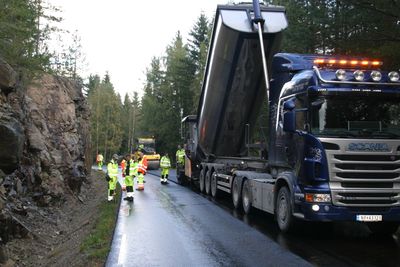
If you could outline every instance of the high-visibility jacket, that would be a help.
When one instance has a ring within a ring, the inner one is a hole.
[[[148,161],[146,156],[144,155],[141,161],[141,162],[145,167],[147,171],[148,164]]]
[[[145,157],[139,162],[138,167],[138,172],[143,174],[144,175],[146,174],[147,170],[147,160]]]
[[[111,178],[115,178],[113,177],[117,178],[118,174],[118,163],[113,160],[111,160],[107,166],[107,170],[108,174],[110,177]]]
[[[138,176],[137,175],[137,163],[135,163],[132,159],[128,161],[126,167],[124,174],[125,174],[125,178],[124,181],[127,187],[130,186],[132,187],[134,182],[134,177]]]
[[[163,168],[169,168],[171,167],[171,163],[169,158],[165,156],[163,156],[160,161],[160,167]]]
[[[184,149],[179,149],[178,151],[177,149],[176,155],[176,159],[177,163],[179,163],[183,164],[184,162],[185,157],[185,153]]]
[[[138,164],[138,163],[131,159],[128,163],[126,167],[127,167],[125,171],[125,175],[128,176],[137,176]]]
[[[111,178],[109,182],[109,189],[111,190],[115,190],[116,188],[117,179],[118,173],[118,164],[116,161],[112,160],[108,163],[107,167],[107,171],[110,178]]]

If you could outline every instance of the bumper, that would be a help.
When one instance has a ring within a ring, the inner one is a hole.
[[[382,215],[382,221],[396,221],[400,222],[400,207],[385,208],[373,210],[365,210],[362,208],[358,209],[355,207],[350,208],[348,207],[343,207],[335,206],[331,204],[327,203],[309,203],[303,202],[296,204],[296,210],[300,213],[304,215],[304,220],[315,221],[357,221],[356,218],[357,215]],[[319,205],[319,210],[315,212],[312,208],[313,205]]]

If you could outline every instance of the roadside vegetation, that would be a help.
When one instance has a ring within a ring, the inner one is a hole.
[[[89,235],[85,238],[80,247],[80,251],[88,256],[89,261],[87,266],[102,266],[105,264],[108,254],[110,250],[112,240],[117,219],[117,216],[121,198],[121,189],[119,184],[117,184],[117,194],[114,201],[110,202],[102,202],[98,208],[99,216],[94,228]]]

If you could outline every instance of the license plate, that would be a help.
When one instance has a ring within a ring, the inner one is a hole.
[[[357,221],[370,222],[382,221],[382,215],[356,215],[356,219]]]

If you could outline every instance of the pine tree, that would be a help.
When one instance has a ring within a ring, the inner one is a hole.
[[[62,20],[54,15],[48,15],[48,13],[58,11],[49,4],[45,4],[40,0],[0,0],[0,56],[11,65],[15,68],[22,70],[28,77],[42,71],[46,71],[50,69],[50,54],[47,47],[46,42],[49,38],[50,34],[56,30],[49,24]]]
[[[97,150],[92,153],[102,153],[106,158],[110,158],[112,154],[117,153],[120,151],[123,135],[123,131],[121,123],[122,103],[119,95],[115,93],[111,80],[110,75],[106,74],[101,83],[93,82],[94,87],[88,96],[88,101],[90,105],[92,113],[91,120],[93,147]],[[94,81],[97,81],[96,76],[92,76]]]
[[[188,44],[191,62],[195,67],[194,75],[190,89],[192,96],[192,105],[187,112],[187,115],[192,114],[196,114],[199,100],[202,88],[203,79],[208,50],[211,31],[211,25],[208,21],[207,17],[202,12],[196,22],[193,28],[189,34],[191,37]]]
[[[284,38],[282,42],[282,50],[289,52],[312,53],[346,55],[377,58],[382,58],[387,67],[397,67],[400,57],[400,52],[397,48],[400,42],[400,4],[398,1],[386,0],[379,1],[371,0],[276,0],[272,2],[286,7],[289,26],[284,34]]]
[[[196,67],[196,71],[200,71],[201,51],[201,47],[202,45],[208,47],[209,40],[210,34],[210,26],[207,18],[203,12],[202,12],[198,18],[192,29],[189,33],[190,37],[191,37],[188,42],[188,45],[190,56]]]

